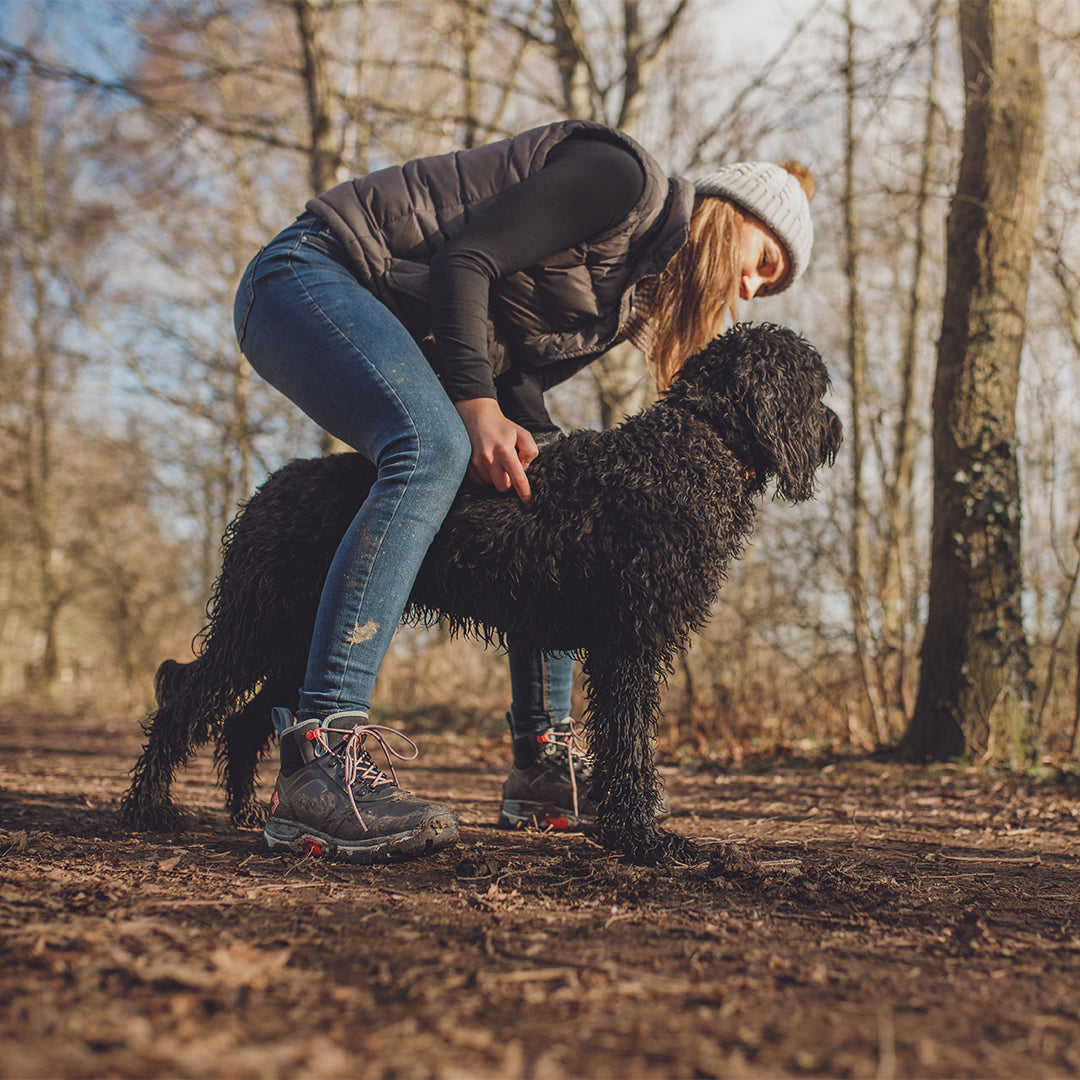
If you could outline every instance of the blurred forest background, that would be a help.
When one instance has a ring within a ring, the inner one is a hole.
[[[239,504],[282,461],[326,449],[318,430],[247,368],[232,338],[233,287],[257,248],[293,218],[313,192],[381,165],[492,140],[566,115],[596,118],[628,130],[673,173],[693,177],[740,158],[801,159],[817,176],[815,260],[799,285],[778,298],[743,305],[742,317],[789,323],[817,344],[829,364],[848,441],[814,502],[794,509],[766,500],[753,543],[666,687],[664,736],[671,748],[728,758],[791,742],[869,749],[897,744],[917,711],[921,651],[929,615],[935,478],[932,405],[946,294],[946,226],[961,170],[966,102],[957,5],[934,0],[7,0],[0,8],[0,697],[140,712],[150,703],[153,671],[164,657],[188,658],[217,568],[220,535]],[[1080,8],[1071,0],[1042,0],[1031,28],[1045,89],[1042,180],[1011,445],[1019,461],[1019,504],[996,509],[1021,525],[1023,738],[966,745],[980,760],[1063,761],[1077,752],[1080,498]],[[402,724],[500,724],[509,694],[504,660],[471,644],[413,630],[400,633],[379,685],[377,709]],[[620,350],[553,393],[552,414],[567,427],[601,426],[640,406],[650,393],[638,354]]]

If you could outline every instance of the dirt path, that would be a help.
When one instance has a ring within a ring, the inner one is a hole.
[[[497,740],[423,739],[425,768],[411,767],[404,781],[416,791],[452,800],[464,823],[462,845],[432,859],[371,870],[270,856],[259,849],[258,834],[235,832],[222,811],[209,759],[197,761],[177,785],[178,799],[194,811],[187,831],[175,836],[129,835],[118,827],[115,810],[140,742],[132,720],[0,712],[0,919],[4,974],[0,988],[0,1077],[711,1077],[1059,1077],[1080,1075],[1080,842],[1076,791],[952,769],[934,773],[870,763],[716,776],[715,771],[665,771],[678,831],[727,841],[708,866],[658,870],[631,868],[580,838],[493,830],[504,749]]]

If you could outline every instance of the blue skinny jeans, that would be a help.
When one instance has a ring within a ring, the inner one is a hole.
[[[573,671],[574,663],[572,655],[559,652],[542,652],[516,644],[511,640],[508,645],[512,698],[508,721],[512,735],[518,737],[537,733],[570,716]]]
[[[234,310],[236,334],[242,351],[257,372],[299,406],[312,420],[374,462],[378,476],[337,550],[321,594],[298,711],[299,718],[322,717],[339,710],[368,708],[378,671],[400,619],[421,562],[464,477],[472,450],[464,424],[417,344],[390,311],[359,283],[339,242],[322,222],[306,215],[289,226],[255,257],[241,280]]]
[[[256,371],[326,430],[369,458],[377,466],[377,480],[338,547],[323,587],[297,710],[298,718],[324,717],[334,711],[369,708],[375,681],[426,551],[446,515],[468,467],[471,449],[466,429],[421,350],[397,318],[358,281],[340,244],[324,223],[307,214],[282,231],[252,260],[240,281],[234,307],[235,331],[241,350]],[[520,723],[524,734],[569,715],[572,661],[563,655],[511,649],[512,730]]]

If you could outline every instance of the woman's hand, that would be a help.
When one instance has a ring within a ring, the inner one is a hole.
[[[465,425],[472,444],[472,456],[467,475],[472,481],[491,484],[500,492],[514,490],[525,506],[530,506],[531,493],[525,470],[537,454],[537,447],[530,433],[504,416],[494,398],[474,398],[456,402],[456,407]]]

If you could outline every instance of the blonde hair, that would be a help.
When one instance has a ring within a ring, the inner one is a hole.
[[[697,194],[693,206],[687,241],[658,276],[650,291],[647,306],[648,332],[647,357],[653,368],[658,391],[663,394],[686,360],[701,350],[723,329],[728,317],[733,325],[738,319],[742,211],[722,195]],[[790,160],[777,163],[798,181],[809,201],[815,193],[815,181],[809,170],[799,162]]]
[[[739,281],[740,231],[742,216],[737,208],[726,199],[713,196],[696,196],[687,241],[658,276],[652,289],[648,307],[649,333],[647,357],[653,367],[658,391],[664,392],[686,359],[703,349],[722,329],[727,316],[736,323]]]

